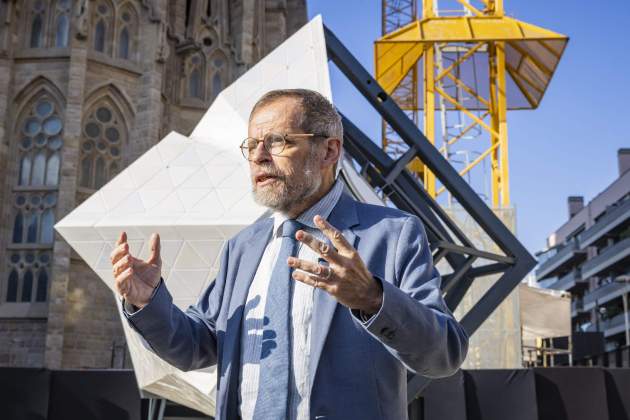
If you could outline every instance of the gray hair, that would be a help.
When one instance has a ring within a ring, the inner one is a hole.
[[[340,116],[331,102],[326,99],[323,95],[316,91],[305,89],[280,89],[267,92],[256,102],[249,116],[250,123],[253,116],[258,110],[275,101],[282,98],[293,98],[299,100],[302,112],[296,114],[293,123],[295,128],[301,129],[305,133],[311,133],[328,137],[338,138],[343,146],[343,128]],[[338,175],[341,164],[342,154],[340,153],[339,161],[335,164],[335,170]]]

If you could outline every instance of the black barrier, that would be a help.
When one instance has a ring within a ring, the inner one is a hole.
[[[431,420],[467,420],[466,411],[466,399],[464,381],[464,373],[459,370],[456,374],[450,377],[433,380],[422,393],[420,398],[416,400],[410,405],[409,416],[410,420],[430,419]]]
[[[571,339],[572,343],[573,354],[572,355],[574,363],[581,364],[580,361],[593,356],[601,354],[605,352],[605,342],[603,332],[574,332]]]
[[[609,415],[609,420],[630,420],[630,369],[605,369],[604,375],[606,386],[606,393]]]
[[[604,373],[602,369],[584,367],[563,367],[561,368],[535,368],[537,402],[539,416],[539,420],[609,420]]]
[[[62,370],[53,372],[50,383],[50,399],[48,415],[48,420],[68,420],[72,419],[107,420],[140,420],[141,406],[141,401],[134,373],[130,370]]]
[[[532,371],[523,369],[519,370],[499,370],[490,369],[486,370],[469,370],[465,372],[466,407],[468,420],[538,420],[536,401],[535,379]]]
[[[0,419],[15,420],[47,420],[50,380],[50,371],[44,369],[30,368],[5,368],[0,370]]]
[[[630,369],[607,369],[580,367],[540,368],[525,370],[476,370],[460,371],[450,378],[435,379],[409,407],[410,420],[609,420],[630,420]],[[141,402],[133,371],[112,370],[50,371],[42,369],[0,368],[0,420],[148,420],[148,410],[142,414]],[[199,418],[202,414],[167,403],[166,409],[161,411],[166,417]],[[153,419],[161,418],[154,413]]]

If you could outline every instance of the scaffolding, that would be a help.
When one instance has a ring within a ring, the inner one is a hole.
[[[423,0],[422,17],[386,34],[375,42],[375,71],[378,82],[398,103],[397,90],[406,82],[404,92],[419,92],[417,68],[420,61],[422,70],[422,101],[417,101],[418,109],[423,111],[423,131],[427,138],[471,184],[477,179],[476,191],[494,208],[508,208],[510,204],[507,124],[507,110],[537,108],[554,73],[568,41],[566,36],[505,16],[502,0]],[[416,161],[409,164],[409,169],[421,179],[427,192],[436,199],[446,191],[424,164]],[[384,128],[383,145],[386,151],[400,153]],[[391,0],[383,0],[383,11],[396,9]],[[435,115],[439,115],[441,134],[438,139]],[[476,167],[480,167],[475,178],[470,175]],[[402,103],[402,108],[409,111],[408,101]],[[392,18],[384,14],[383,25]]]
[[[382,0],[382,8],[381,35],[384,36],[397,30],[417,20],[417,0]],[[419,120],[418,91],[418,65],[413,65],[402,78],[398,84],[389,92],[391,96],[410,119],[417,125]],[[382,119],[382,149],[395,159],[401,156],[408,150],[408,146],[386,122]],[[424,166],[416,158],[410,165],[421,179]]]

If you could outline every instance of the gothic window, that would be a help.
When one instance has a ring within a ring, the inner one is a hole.
[[[128,28],[124,27],[120,32],[119,39],[119,58],[128,59],[129,57],[129,35]]]
[[[101,0],[94,4],[93,21],[94,22],[93,31],[92,47],[96,51],[111,55],[111,41],[113,38],[113,6],[107,1]]]
[[[188,57],[186,64],[187,84],[186,89],[186,96],[193,98],[204,99],[203,91],[205,70],[204,72],[205,63],[202,55],[197,53]]]
[[[23,191],[15,194],[13,206],[15,210],[15,214],[13,226],[12,239],[13,244],[37,244],[52,245],[54,234],[53,230],[54,220],[54,207],[57,201],[57,196],[55,192],[45,193],[35,193],[28,191]]]
[[[210,88],[210,93],[209,95],[210,101],[215,101],[214,100],[218,95],[224,87],[227,80],[227,62],[225,58],[222,53],[218,52],[211,59],[209,64],[210,70],[209,76],[211,81]]]
[[[44,47],[45,24],[46,20],[46,4],[45,0],[35,0],[31,2],[30,19],[29,18],[30,31],[30,42],[29,46],[32,48],[39,48]]]
[[[211,99],[214,100],[215,98],[222,89],[222,82],[220,73],[216,72],[213,76],[212,83],[212,95]]]
[[[137,14],[131,5],[127,2],[122,8],[120,13],[118,14],[116,56],[122,59],[134,59],[137,49],[136,45],[138,24]]]
[[[199,69],[196,68],[191,71],[189,83],[189,97],[201,98],[201,77]]]
[[[23,281],[22,293],[21,302],[29,302],[31,301],[33,282],[33,275],[31,270],[27,269],[24,274]]]
[[[18,147],[20,152],[19,160],[20,164],[18,179],[18,185],[25,187],[57,187],[59,177],[60,159],[60,150],[63,143],[62,135],[63,125],[60,113],[52,101],[47,97],[42,97],[35,105],[24,120],[21,129],[18,133],[19,137]]]
[[[71,0],[58,0],[55,7],[54,34],[54,46],[63,48],[68,47],[69,39],[70,22]]]
[[[118,173],[121,168],[121,156],[122,148],[126,138],[126,129],[122,118],[109,101],[103,101],[92,108],[84,122],[81,146],[79,186],[93,191],[101,187]]]
[[[45,302],[47,298],[49,277],[49,267],[54,239],[55,207],[56,209],[63,140],[63,126],[62,111],[56,101],[47,93],[41,94],[25,108],[16,128],[18,171],[10,200],[12,211],[9,223],[10,228],[9,243],[7,249],[6,289],[5,300],[9,302]]]
[[[47,250],[14,250],[9,252],[7,289],[6,298],[6,302],[43,302],[47,301],[48,288],[49,284],[49,274],[51,258],[51,249]]]
[[[48,276],[46,270],[39,270],[37,285],[36,295],[35,300],[38,302],[44,302],[48,299],[46,299],[48,283]]]
[[[17,292],[19,279],[18,277],[17,270],[13,269],[9,274],[7,292],[7,296],[6,300],[9,302],[13,302],[17,300]]]

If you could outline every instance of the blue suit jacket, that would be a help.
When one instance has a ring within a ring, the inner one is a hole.
[[[467,351],[468,337],[446,306],[440,293],[440,276],[434,267],[424,228],[418,218],[395,209],[359,203],[344,193],[330,215],[329,222],[339,230],[358,251],[371,273],[381,281],[384,294],[382,309],[366,323],[320,288],[315,291],[312,325],[310,370],[311,392],[310,411],[312,419],[407,419],[407,371],[431,377],[441,377],[453,374],[463,362]],[[217,364],[217,419],[237,419],[241,328],[247,293],[266,245],[271,238],[273,219],[267,218],[248,227],[227,242],[222,254],[220,270],[213,284],[204,291],[197,304],[183,312],[172,304],[172,298],[162,282],[148,306],[128,317],[129,322],[147,341],[159,356],[182,370],[196,369]]]

